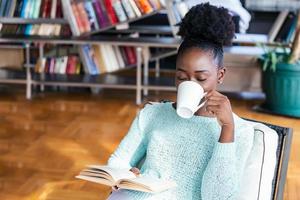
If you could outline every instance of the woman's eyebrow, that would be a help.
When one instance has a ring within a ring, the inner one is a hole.
[[[176,69],[179,71],[186,72],[184,69],[180,68]]]
[[[197,73],[210,72],[208,70],[196,70],[195,73]],[[181,68],[176,69],[179,71],[186,72],[187,72],[187,71]]]
[[[209,72],[208,70],[196,70],[195,73],[198,73]]]

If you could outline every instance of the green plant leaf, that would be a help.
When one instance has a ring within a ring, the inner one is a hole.
[[[266,71],[267,68],[269,63],[269,58],[266,58],[263,63],[263,71]]]
[[[278,60],[276,54],[276,52],[272,52],[271,57],[271,68],[274,73],[276,71],[276,67]]]

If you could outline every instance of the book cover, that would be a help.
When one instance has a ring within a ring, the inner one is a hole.
[[[137,62],[136,57],[135,51],[134,51],[133,47],[126,46],[124,47],[126,55],[130,65],[133,64],[135,64]]]
[[[116,24],[118,21],[117,17],[114,10],[112,6],[112,4],[111,0],[103,0],[105,8],[106,8],[106,11],[111,24]]]
[[[98,24],[100,25],[100,28],[102,28],[106,26],[106,24],[104,14],[102,11],[101,7],[100,2],[95,0],[94,2],[93,0],[93,5],[95,12],[95,13],[97,17]]]
[[[159,0],[149,0],[149,2],[153,9],[156,10],[161,9],[161,5]]]
[[[136,1],[140,8],[143,14],[147,14],[152,12],[153,10],[153,9],[148,1],[149,0],[136,0]]]
[[[20,16],[21,18],[25,18],[26,8],[28,4],[28,1],[30,0],[23,0],[22,8],[20,13],[21,15]]]
[[[126,54],[125,50],[126,49],[122,46],[119,47],[120,52],[125,64],[125,66],[129,65],[129,61]]]
[[[127,20],[127,17],[120,1],[121,0],[114,0],[112,5],[117,17],[119,22],[123,22]]]
[[[88,74],[95,75],[97,74],[95,70],[97,67],[92,58],[93,51],[92,53],[90,45],[81,45],[79,48],[79,54],[81,58],[84,68],[85,73]]]
[[[91,26],[91,30],[98,30],[100,27],[98,23],[94,8],[93,9],[93,5],[92,2],[88,1],[89,2],[85,2],[85,8],[89,21]]]
[[[67,67],[68,61],[68,56],[63,56],[61,59],[61,64],[59,72],[61,74],[66,74]]]
[[[50,18],[51,16],[52,1],[53,0],[50,0],[47,2],[46,13],[46,18]]]
[[[125,63],[120,51],[120,47],[118,46],[113,46],[113,49],[115,53],[117,60],[119,68],[125,68]]]
[[[138,17],[142,16],[142,14],[135,2],[135,0],[128,0],[135,13],[136,16]]]
[[[52,0],[51,6],[50,17],[50,18],[55,19],[56,18],[57,6],[57,0]]]
[[[111,24],[110,21],[108,14],[108,12],[106,10],[105,5],[103,0],[98,0],[100,4],[100,8],[102,11],[104,19],[104,22],[105,26],[109,26]]]
[[[111,63],[111,71],[115,71],[119,69],[120,69],[119,62],[118,64],[117,57],[114,50],[112,45],[106,45],[107,52],[108,54],[108,58],[110,59]]]
[[[9,0],[1,0],[0,5],[0,16],[5,16],[5,11],[6,5]]]
[[[284,22],[277,35],[276,36],[275,41],[279,42],[283,42],[288,40],[287,39],[289,33],[292,28],[292,26],[296,18],[296,15],[292,13],[290,13],[286,18]]]
[[[129,0],[121,0],[122,5],[126,13],[128,18],[133,19],[131,18],[135,18],[136,15],[135,15],[134,11],[129,2]]]
[[[28,13],[28,18],[34,18],[35,9],[37,2],[36,0],[31,0],[31,1]]]
[[[61,0],[57,0],[57,5],[56,14],[56,18],[63,18],[64,16],[63,17],[62,5]]]
[[[66,72],[68,74],[75,74],[76,72],[76,64],[77,60],[76,59],[77,57],[73,55],[70,55],[68,58],[68,60]]]
[[[80,31],[78,25],[77,26],[77,21],[73,11],[72,5],[71,5],[70,1],[63,0],[65,1],[61,1],[62,9],[65,16],[64,16],[68,21],[70,25],[71,32],[72,32],[74,36],[78,36],[80,35]],[[63,27],[64,33],[68,33],[67,32],[67,26],[65,26]],[[66,34],[62,34],[64,35]]]
[[[39,18],[39,15],[41,7],[42,0],[36,0],[36,2],[34,10],[33,18]]]
[[[11,16],[11,13],[13,13],[12,9],[15,9],[13,7],[16,2],[16,0],[8,0],[6,4],[5,11],[4,12],[4,16],[9,17]]]
[[[95,53],[95,57],[97,65],[98,68],[100,73],[102,74],[107,72],[106,67],[105,69],[105,64],[103,58],[103,52],[101,52],[101,48],[100,45],[93,45],[94,51]]]
[[[112,168],[108,166],[90,165],[86,169],[82,170],[76,178],[101,184],[107,185],[111,187],[116,185],[118,188],[132,190],[145,192],[152,193],[158,193],[176,187],[177,185],[175,181],[157,178],[146,175],[135,176],[133,173],[126,169],[120,169]]]
[[[25,14],[24,18],[30,18],[30,15],[32,11],[32,6],[34,3],[34,1],[32,0],[27,0],[27,4],[25,10]]]
[[[275,38],[283,24],[285,20],[289,13],[289,12],[290,11],[286,10],[284,11],[283,11],[279,14],[274,23],[268,34],[269,42],[274,42]]]
[[[46,18],[47,17],[47,13],[49,9],[48,6],[49,8],[49,1],[51,4],[50,0],[43,0],[43,1],[40,11],[41,12],[40,17],[42,18]]]
[[[23,6],[24,0],[17,0],[16,5],[16,7],[14,11],[13,17],[21,17],[21,14]]]
[[[84,24],[83,24],[81,19],[80,16],[79,12],[77,8],[77,5],[74,3],[71,4],[71,5],[73,13],[75,17],[78,29],[79,29],[80,33],[81,34],[85,32]]]
[[[77,4],[77,8],[79,15],[80,20],[81,18],[81,22],[83,26],[84,32],[90,32],[91,30],[91,26],[89,21],[88,16],[85,9],[84,4],[84,2],[80,2]]]

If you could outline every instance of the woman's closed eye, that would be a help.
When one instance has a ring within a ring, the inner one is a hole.
[[[179,77],[181,76],[177,77],[177,79],[181,81],[185,81],[189,79],[186,77]]]

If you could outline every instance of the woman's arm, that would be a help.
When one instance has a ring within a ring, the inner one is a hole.
[[[227,97],[215,91],[208,92],[206,107],[207,111],[215,115],[221,127],[221,131],[219,140],[216,144],[210,160],[203,175],[201,191],[202,199],[209,200],[231,200],[235,199],[235,195],[237,194],[240,180],[240,176],[249,153],[249,147],[252,141],[251,138],[248,142],[248,136],[254,135],[248,132],[254,129],[248,129],[248,126],[244,126],[236,128],[232,112],[230,103]],[[237,130],[238,132],[238,141],[235,141]]]
[[[201,193],[202,199],[209,200],[229,200],[234,199],[234,195],[237,193],[238,179],[237,159],[235,155],[236,147],[236,143],[222,143],[218,142],[215,147],[214,151],[205,171],[203,176],[201,189]]]
[[[146,143],[145,141],[143,129],[141,127],[141,116],[143,111],[142,109],[133,121],[129,130],[127,134],[123,139],[116,150],[115,151],[110,157],[108,161],[108,165],[115,168],[121,168],[130,170],[133,167],[138,163],[145,154],[146,150]]]

